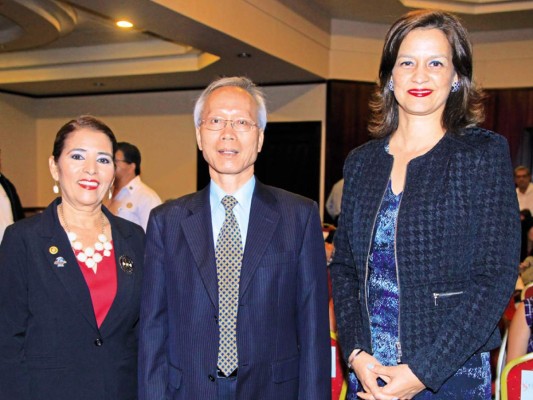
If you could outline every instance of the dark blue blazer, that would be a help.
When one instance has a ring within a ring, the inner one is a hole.
[[[310,200],[256,181],[241,272],[237,333],[239,360],[237,384],[237,399],[281,400],[286,399],[324,400],[330,398],[330,350],[328,310],[327,274],[323,239],[317,205]],[[216,372],[218,341],[218,290],[208,186],[201,191],[162,205],[152,211],[148,226],[141,313],[139,368],[140,400],[180,399],[216,399]]]
[[[395,232],[395,251],[399,300],[398,356],[428,388],[436,391],[476,353],[487,352],[501,344],[498,323],[514,289],[519,261],[520,241],[519,212],[508,145],[502,136],[480,128],[467,128],[458,133],[447,133],[431,150],[409,162]],[[351,152],[346,161],[344,172],[345,181],[339,226],[335,236],[335,257],[330,265],[339,341],[346,361],[353,349],[360,348],[372,353],[372,343],[368,299],[368,262],[376,218],[393,166],[393,157],[385,150],[389,137],[368,142]]]
[[[136,399],[136,379],[140,284],[143,260],[144,233],[141,227],[104,211],[111,224],[117,267],[117,294],[109,313],[99,329],[96,322],[89,291],[66,234],[59,223],[56,210],[61,199],[57,199],[41,214],[20,221],[8,227],[0,248],[0,398],[18,400],[117,400]],[[128,274],[121,269],[118,259],[122,255],[128,255],[134,262],[133,273]],[[61,267],[57,261],[60,256],[67,262]]]

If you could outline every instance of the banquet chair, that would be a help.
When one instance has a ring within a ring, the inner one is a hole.
[[[506,352],[508,337],[508,329],[506,329],[499,349],[498,357],[496,367],[496,376],[494,390],[494,400],[501,400],[501,378],[503,370],[505,366],[506,356]]]
[[[529,400],[533,399],[533,353],[529,353],[510,361],[505,367],[502,373],[501,382],[501,400]]]

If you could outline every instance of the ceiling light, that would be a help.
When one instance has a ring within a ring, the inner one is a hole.
[[[246,52],[242,52],[238,54],[237,53],[237,57],[242,58],[251,58],[251,54]]]
[[[121,21],[117,21],[116,24],[118,27],[127,29],[128,28],[132,28],[133,26],[134,25],[130,22],[126,20],[119,20]]]

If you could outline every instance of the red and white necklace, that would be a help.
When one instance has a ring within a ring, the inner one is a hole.
[[[113,246],[105,234],[105,217],[102,212],[102,233],[98,235],[98,241],[94,243],[93,247],[87,247],[83,250],[83,244],[77,240],[77,234],[71,231],[63,213],[63,206],[61,203],[58,207],[60,216],[63,221],[67,235],[78,261],[84,264],[96,274],[97,272],[98,263],[102,261],[104,257],[110,257]]]

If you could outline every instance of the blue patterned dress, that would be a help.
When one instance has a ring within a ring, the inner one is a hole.
[[[373,351],[374,357],[385,366],[392,366],[397,365],[397,354],[396,345],[398,337],[399,294],[394,248],[397,217],[402,195],[395,195],[392,190],[390,180],[377,216],[371,251],[369,256],[368,303]],[[491,398],[491,382],[489,358],[489,353],[483,353],[470,358],[464,366],[442,386],[438,393],[432,393],[427,389],[415,396],[415,400],[438,399],[445,399],[478,400]],[[349,376],[348,400],[357,400],[356,392],[363,389],[352,371]],[[385,384],[380,380],[380,386]]]

